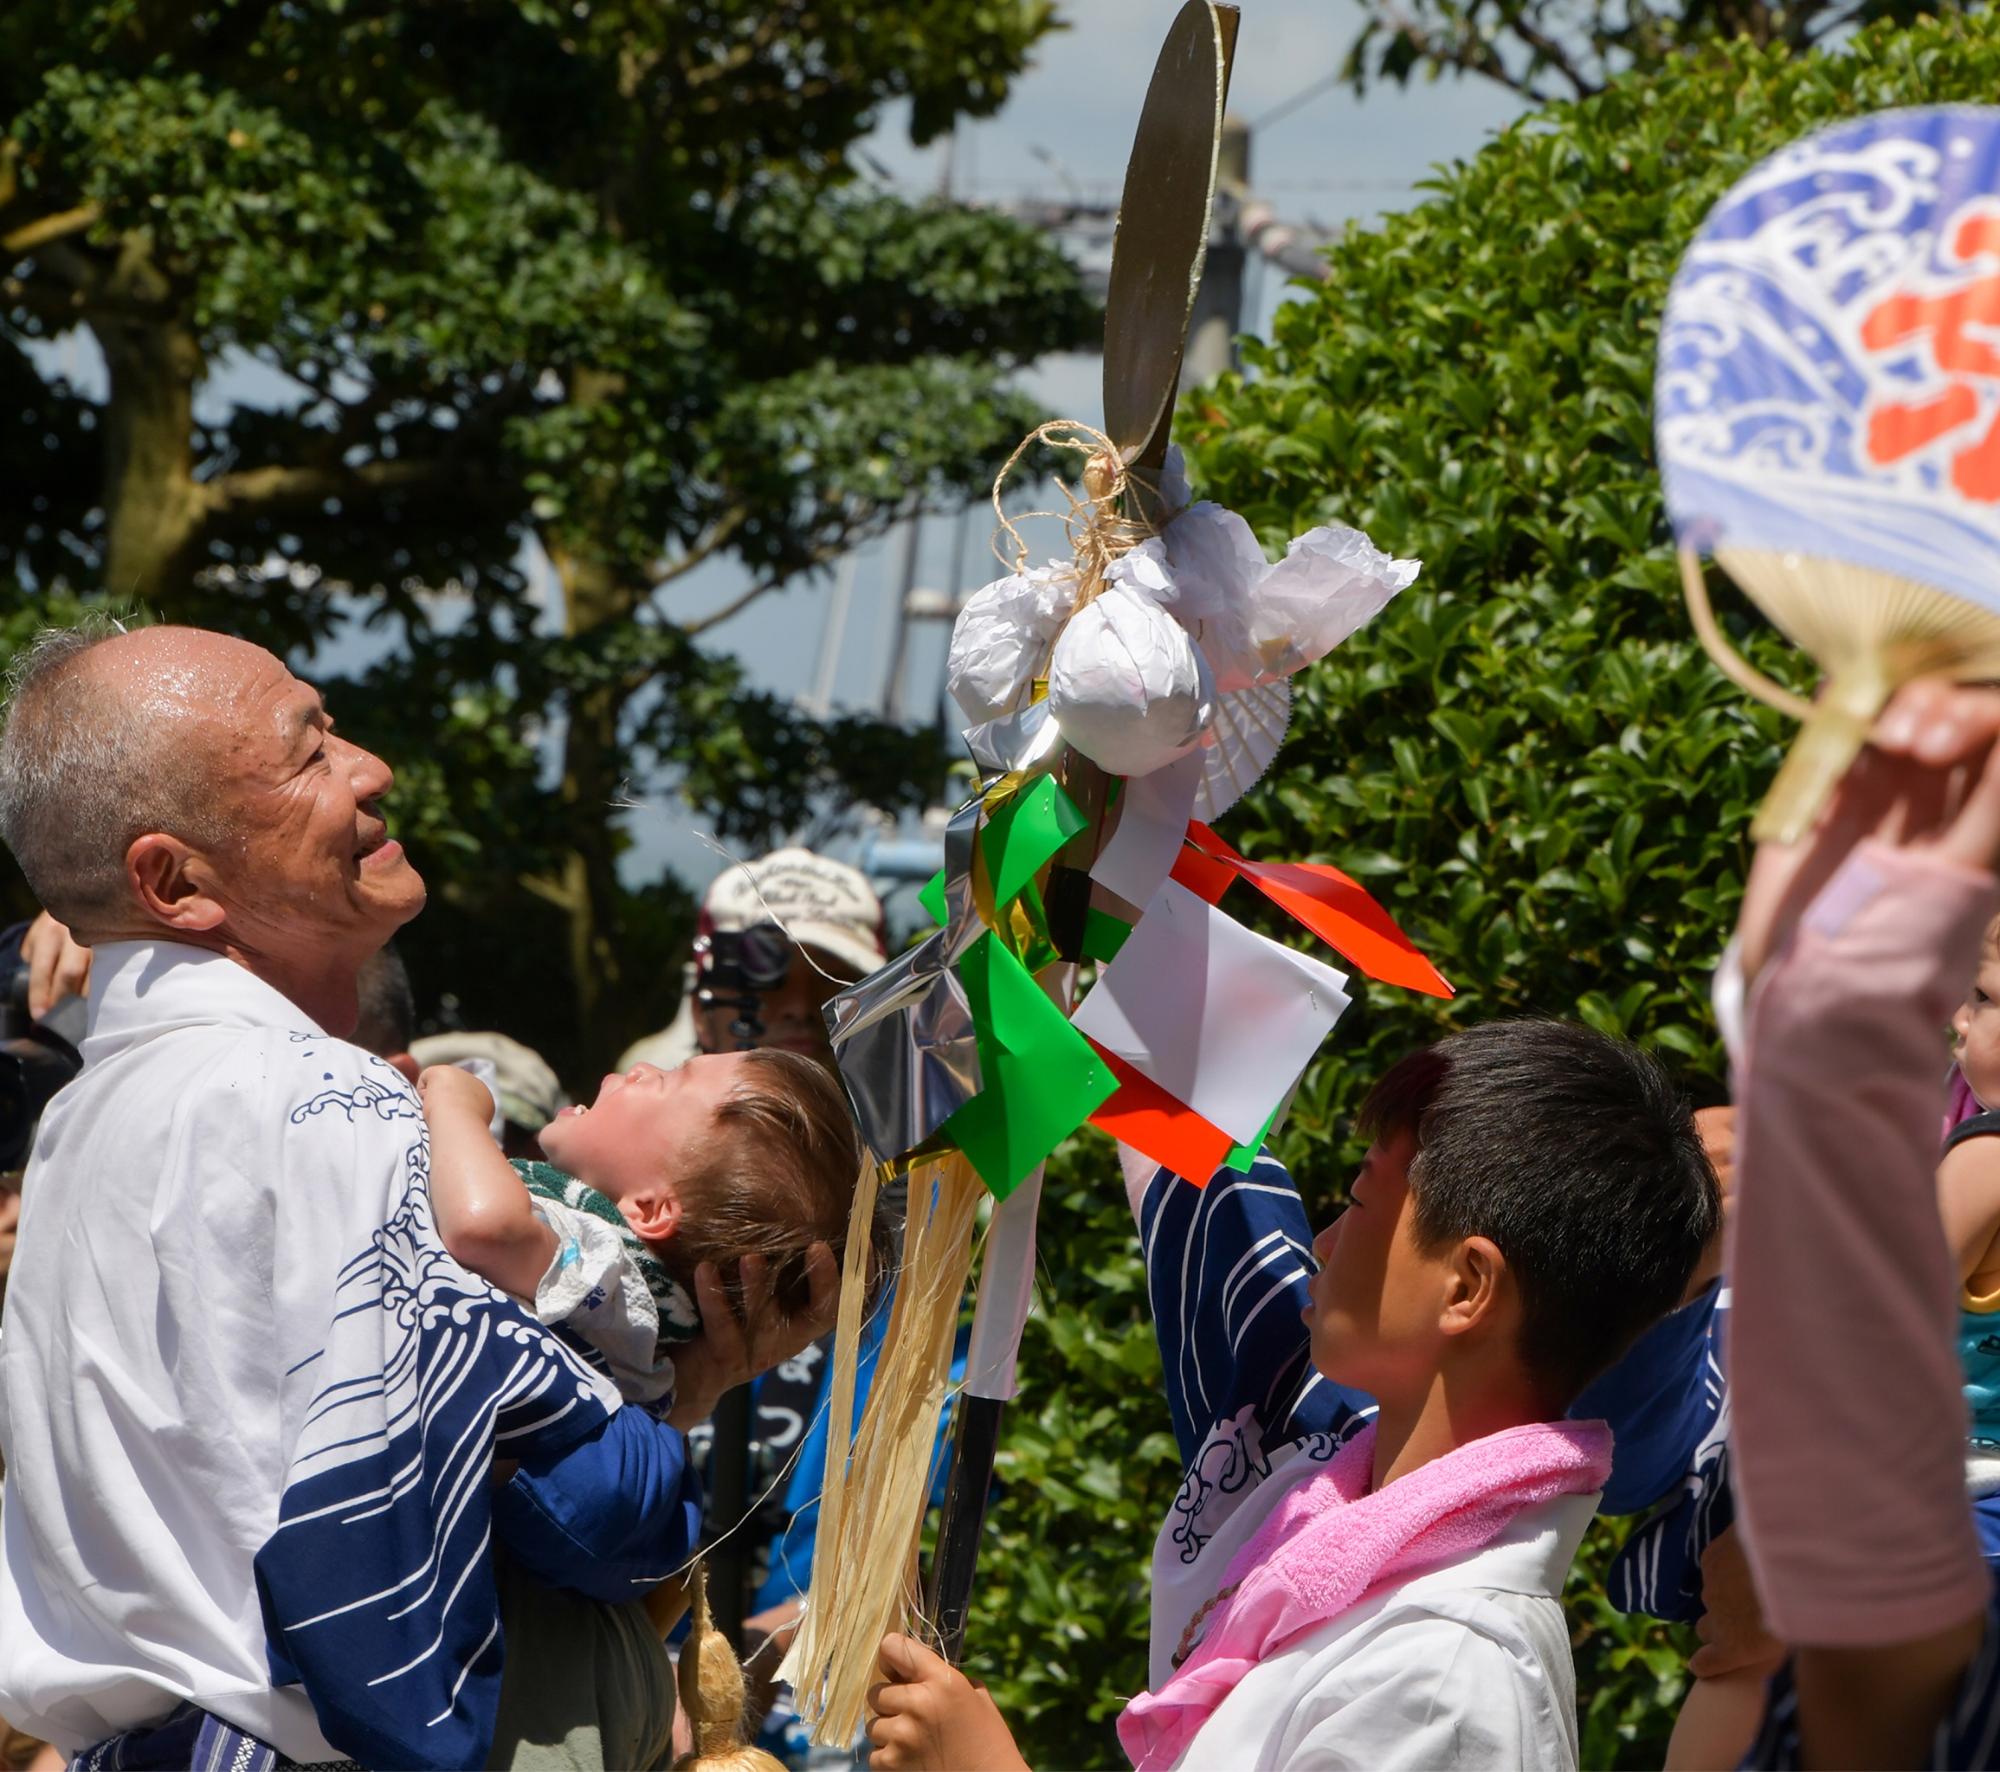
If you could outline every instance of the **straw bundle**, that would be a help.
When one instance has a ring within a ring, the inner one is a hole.
[[[901,1271],[867,1407],[849,1452],[847,1425],[851,1424],[866,1272],[855,1273],[855,1250],[866,1260],[867,1237],[850,1234],[837,1337],[826,1474],[810,1593],[797,1637],[782,1670],[817,1743],[842,1746],[851,1743],[864,1717],[866,1692],[875,1681],[878,1645],[888,1631],[909,1629],[916,1613],[915,1560],[931,1477],[933,1444],[944,1399],[978,1208],[985,1193],[969,1163],[957,1154],[913,1169]],[[872,1212],[878,1178],[873,1171],[857,1190],[854,1223],[862,1227]]]
[[[1680,552],[1683,587],[1698,636],[1720,670],[1758,698],[1804,722],[1752,828],[1756,840],[1795,843],[1809,830],[1828,796],[1859,752],[1877,715],[1897,688],[1923,675],[1945,675],[1961,680],[2000,679],[2000,616],[1954,595],[1903,577],[1831,558],[1739,548],[1717,548],[1715,558],[1776,626],[1820,664],[1826,680],[1818,700],[1808,703],[1772,682],[1732,649],[1714,619],[1698,557],[1684,546]]]
[[[783,1762],[744,1740],[745,1678],[728,1640],[713,1626],[708,1605],[705,1563],[697,1563],[691,1574],[693,1624],[680,1656],[677,1680],[681,1704],[689,1720],[693,1748],[674,1762],[675,1772],[783,1772]]]

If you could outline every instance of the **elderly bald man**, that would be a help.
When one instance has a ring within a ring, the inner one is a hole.
[[[432,1226],[419,1103],[399,1073],[350,1044],[361,964],[423,906],[425,888],[383,818],[390,768],[339,734],[319,695],[264,649],[203,630],[105,626],[43,635],[16,664],[0,749],[0,832],[47,909],[95,952],[83,1071],[46,1112],[31,1169],[0,1357],[0,1714],[74,1752],[119,1735],[127,1766],[357,1761],[376,1767],[480,1766],[492,1750],[502,1653],[492,1541],[518,1574],[603,1602],[630,1602],[689,1555],[699,1506],[678,1431],[619,1403],[611,1385],[517,1305],[451,1261]],[[706,1340],[680,1361],[676,1420],[700,1420],[723,1387],[804,1344],[818,1324],[766,1328],[751,1348],[714,1288]]]

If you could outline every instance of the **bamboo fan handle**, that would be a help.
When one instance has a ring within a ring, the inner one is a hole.
[[[1881,669],[1866,669],[1830,676],[1819,700],[1809,706],[1806,719],[1751,826],[1752,839],[1791,845],[1808,834],[1831,794],[1859,754],[1894,685]]]
[[[1699,555],[1684,545],[1677,549],[1685,602],[1698,639],[1719,670],[1755,698],[1797,720],[1809,723],[1815,716],[1816,705],[1786,689],[1751,665],[1730,645],[1714,616]]]

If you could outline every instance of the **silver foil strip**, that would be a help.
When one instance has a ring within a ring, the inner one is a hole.
[[[994,777],[1017,771],[1043,772],[1053,766],[1063,746],[1062,735],[1046,699],[966,731],[963,736],[982,781],[990,784]]]
[[[951,967],[985,929],[973,903],[972,860],[985,807],[977,796],[955,811],[945,833],[947,923],[922,943],[832,998],[824,1011],[836,1061],[864,1140],[878,1161],[887,1163],[929,1139],[983,1084],[969,1003]]]

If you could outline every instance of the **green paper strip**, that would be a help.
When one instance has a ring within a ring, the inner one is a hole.
[[[1065,844],[1086,827],[1086,818],[1052,776],[1043,775],[1013,795],[989,816],[981,834],[982,850],[997,906],[1003,909],[1014,900]]]
[[[982,1090],[946,1120],[943,1131],[960,1147],[994,1197],[1004,1199],[1117,1089],[1116,1078],[1022,964],[990,932],[974,942],[956,966],[973,1016],[983,1080]]]
[[[1134,927],[1100,908],[1092,907],[1087,913],[1082,945],[1085,958],[1106,964],[1115,957]]]
[[[1024,916],[1030,930],[1030,938],[1016,949],[1012,940],[1008,944],[1028,972],[1037,974],[1059,958],[1048,931],[1046,910],[1038,887],[1032,878],[1021,892],[1016,907]]]
[[[944,926],[948,919],[948,904],[946,899],[945,870],[939,869],[919,894],[919,903],[937,925]]]
[[[1274,1108],[1255,1139],[1249,1143],[1234,1145],[1224,1160],[1226,1166],[1239,1173],[1247,1173],[1253,1166],[1259,1152],[1270,1137],[1277,1121],[1291,1101],[1289,1092]]]

